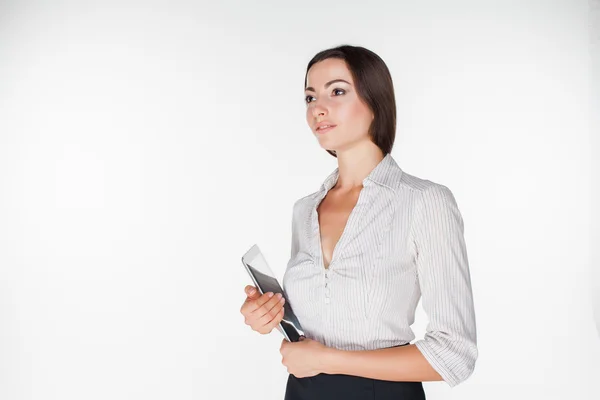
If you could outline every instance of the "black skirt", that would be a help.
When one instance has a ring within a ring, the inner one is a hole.
[[[310,377],[298,378],[290,374],[286,385],[285,400],[401,400],[426,400],[422,382],[404,382],[388,381],[341,374],[322,374]]]
[[[285,400],[409,400],[426,400],[422,382],[394,382],[347,375],[338,375],[320,374],[312,377],[298,378],[290,374],[288,378],[285,395]]]

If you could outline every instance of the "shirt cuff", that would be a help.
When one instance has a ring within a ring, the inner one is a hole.
[[[464,342],[454,342],[451,344],[446,344],[438,341],[433,337],[416,341],[415,345],[434,369],[451,388],[466,380],[473,372],[478,353],[477,347]]]

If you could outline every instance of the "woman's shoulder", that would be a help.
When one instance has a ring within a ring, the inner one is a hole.
[[[403,171],[401,178],[400,184],[400,188],[407,190],[411,190],[420,192],[445,190],[445,189],[449,190],[447,186],[441,183],[424,178],[413,175]]]
[[[438,213],[455,212],[459,213],[457,200],[452,190],[444,184],[428,179],[421,178],[407,173],[403,173],[402,180],[403,182],[402,187],[414,194],[415,202],[418,206],[412,209],[416,212],[418,210]]]
[[[296,212],[301,209],[305,208],[308,206],[312,206],[314,203],[315,198],[319,193],[319,191],[315,191],[298,199],[294,201],[293,208],[294,212]]]

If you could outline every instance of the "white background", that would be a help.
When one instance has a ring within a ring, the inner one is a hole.
[[[391,70],[397,96],[398,132],[393,155],[405,172],[446,185],[453,191],[463,215],[478,323],[479,357],[474,375],[452,390],[444,382],[424,383],[428,399],[600,399],[600,339],[594,320],[591,277],[598,280],[599,252],[592,253],[591,232],[598,242],[598,208],[592,213],[592,176],[598,203],[600,141],[590,133],[599,113],[590,104],[589,5],[586,1],[389,1],[219,2],[96,2],[0,2],[0,399],[282,399],[287,375],[279,354],[280,333],[262,336],[247,328],[239,311],[249,279],[240,262],[241,255],[256,242],[281,278],[290,252],[292,202],[316,190],[337,163],[316,142],[304,120],[303,81],[307,62],[319,50],[345,43],[364,46],[380,54]],[[420,308],[414,328],[418,338],[424,333],[426,317]]]

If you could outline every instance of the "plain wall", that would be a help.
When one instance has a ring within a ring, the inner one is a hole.
[[[425,383],[428,399],[600,399],[600,338],[594,319],[593,289],[598,303],[598,225],[599,140],[594,102],[589,52],[588,1],[481,1],[261,2],[0,2],[0,399],[282,399],[287,375],[279,353],[280,333],[262,336],[247,328],[239,311],[249,279],[240,262],[241,255],[256,242],[282,278],[290,251],[293,201],[315,191],[337,164],[318,144],[306,124],[303,85],[306,64],[317,51],[343,43],[365,46],[379,54],[391,70],[397,98],[398,130],[393,154],[403,171],[450,187],[463,215],[476,311],[480,355],[473,376],[452,390],[443,382]],[[427,320],[419,305],[414,331],[422,336]]]
[[[590,89],[590,149],[592,164],[592,201],[591,236],[592,240],[591,253],[591,280],[595,321],[600,336],[600,245],[600,207],[596,206],[600,203],[600,0],[590,0],[590,51],[591,63],[590,76],[591,80]]]

